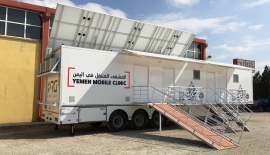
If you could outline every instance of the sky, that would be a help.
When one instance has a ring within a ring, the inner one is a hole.
[[[195,33],[197,38],[205,39],[208,44],[207,50],[207,54],[212,56],[211,61],[227,63],[232,64],[234,58],[253,60],[255,61],[256,71],[260,70],[261,74],[265,65],[270,65],[270,23],[269,16],[270,0],[18,0],[20,1],[55,8],[57,3],[65,4],[99,12],[105,13],[117,16],[168,27]]]

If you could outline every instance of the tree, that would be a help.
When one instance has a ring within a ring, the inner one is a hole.
[[[264,69],[264,71],[261,76],[260,85],[260,93],[258,97],[265,98],[270,98],[270,70],[268,66],[266,65]]]
[[[261,76],[259,71],[255,73],[253,77],[253,92],[254,100],[258,100],[259,96],[260,98],[261,88],[260,90]]]

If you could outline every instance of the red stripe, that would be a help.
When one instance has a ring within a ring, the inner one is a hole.
[[[128,74],[128,86],[123,88],[128,89],[130,88],[130,72],[129,71],[125,71],[126,74]]]
[[[69,82],[70,71],[71,69],[75,69],[75,67],[68,67],[68,72],[67,83],[67,87],[74,87],[74,85],[70,85]]]

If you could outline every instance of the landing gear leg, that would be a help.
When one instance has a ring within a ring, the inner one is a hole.
[[[74,127],[74,124],[71,124],[70,127],[70,132],[69,136],[75,136],[74,133],[74,129],[73,131]]]
[[[56,130],[60,129],[58,128],[58,124],[56,124],[54,128]]]
[[[159,130],[161,133],[162,129],[162,122],[161,119],[162,121],[162,116],[160,112],[159,115]]]

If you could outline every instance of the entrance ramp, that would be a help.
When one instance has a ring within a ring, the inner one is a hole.
[[[148,104],[166,117],[185,129],[202,140],[207,144],[213,148],[221,150],[238,147],[242,134],[242,130],[239,132],[235,132],[235,130],[231,130],[226,123],[225,119],[219,119],[218,115],[210,112],[212,107],[208,105],[190,98],[187,94],[185,99],[179,97],[179,93],[173,92],[168,88],[167,90],[162,89],[158,89],[151,86],[134,86],[134,100],[141,101]]]
[[[221,133],[220,133],[211,127],[199,121],[195,118],[181,110],[170,105],[171,104],[161,103],[152,103],[151,106],[166,117],[177,124],[178,125],[187,130],[210,146],[214,148],[219,150],[223,150],[238,147],[238,145],[233,142],[231,141],[233,140],[228,137],[227,137]]]

